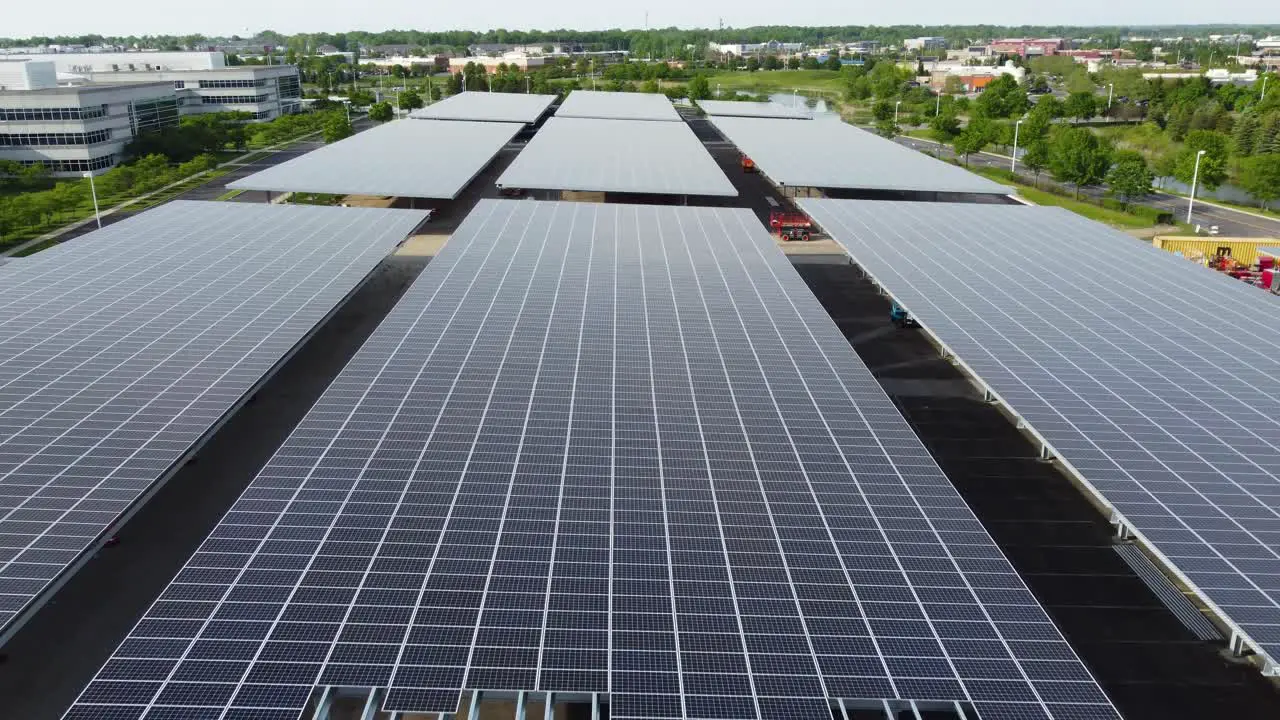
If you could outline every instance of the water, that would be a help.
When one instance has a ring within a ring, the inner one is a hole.
[[[1258,202],[1247,192],[1238,187],[1230,185],[1221,185],[1215,190],[1209,190],[1199,184],[1196,193],[1197,197],[1212,199],[1248,205],[1257,206]],[[1157,188],[1185,194],[1189,194],[1190,186],[1171,177],[1158,177],[1153,184]]]
[[[768,96],[771,101],[787,107],[797,107],[810,110],[813,114],[815,119],[839,119],[839,113],[831,110],[825,100],[819,97],[811,97],[789,93],[779,93]]]

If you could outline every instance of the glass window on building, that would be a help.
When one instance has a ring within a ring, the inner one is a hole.
[[[34,147],[39,146],[76,146],[91,145],[105,142],[112,137],[109,128],[85,133],[0,133],[0,146]]]
[[[158,98],[149,100],[134,101],[130,106],[130,120],[135,134],[142,131],[178,125],[179,119],[178,100],[174,98]]]

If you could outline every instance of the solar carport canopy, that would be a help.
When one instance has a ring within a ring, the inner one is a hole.
[[[774,102],[723,101],[708,100],[699,100],[698,104],[708,115],[716,116],[756,117],[794,119],[812,119],[812,113],[806,109],[790,107]]]
[[[652,93],[635,93],[574,90],[566,98],[556,112],[556,117],[681,122],[682,118],[665,95]]]
[[[463,92],[410,113],[411,118],[426,119],[513,122],[527,124],[535,123],[547,110],[556,97],[555,95],[540,95],[509,93]]]
[[[0,272],[0,637],[5,637],[68,571],[311,332],[424,217],[420,212],[176,201],[24,259],[20,272]]]
[[[580,119],[555,116],[546,123],[498,179],[498,186],[517,188],[687,195],[737,196],[737,190],[689,127],[683,123]]]
[[[381,710],[392,713],[454,713],[463,690],[606,693],[612,718],[825,718],[840,699],[864,708],[913,699],[925,710],[963,706],[969,719],[1117,718],[1105,696],[751,210],[486,200],[478,205],[84,692],[69,718],[241,718],[297,720],[317,685],[387,689]]]
[[[378,126],[228,184],[229,188],[247,190],[453,199],[475,178],[524,125],[520,123],[473,122],[432,120],[397,120]]]
[[[1274,296],[1058,208],[990,205],[801,200],[801,207],[848,250],[849,254],[1021,418],[1088,487],[1114,509],[1119,522],[1149,546],[1176,574],[1273,664],[1280,655],[1280,474],[1274,462],[1280,441],[1280,421],[1267,401],[1266,381],[1280,375],[1280,305]]]
[[[799,128],[791,121],[782,119],[712,116],[709,121],[731,142],[752,159],[762,172],[779,185],[798,187],[939,192],[1010,194],[1010,189],[960,168],[930,157],[838,120],[818,120]]]

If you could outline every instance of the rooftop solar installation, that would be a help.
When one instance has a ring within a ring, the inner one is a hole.
[[[802,200],[801,205],[849,254],[1052,449],[1053,454],[1116,512],[1117,521],[1146,545],[1269,662],[1271,673],[1280,654],[1280,477],[1274,463],[1280,422],[1265,401],[1260,379],[1280,376],[1280,313],[1272,295],[1058,208],[988,205]]]
[[[24,259],[20,272],[0,272],[0,639],[4,639],[110,530],[233,410],[365,277],[423,217],[416,212],[175,201]]]
[[[1002,194],[1009,194],[1011,189],[964,170],[838,120],[817,120],[798,129],[791,121],[780,119],[713,116],[708,119],[726,138],[752,159],[762,172],[779,185],[796,187]]]
[[[747,209],[485,200],[480,203],[86,689],[68,718],[243,718],[295,720],[317,687],[384,688],[386,712],[453,713],[464,690],[607,694],[610,718],[831,718],[833,707],[963,708],[969,719],[1117,718],[1108,700],[754,215]]]
[[[638,93],[574,90],[564,100],[556,113],[557,117],[623,120],[637,120],[681,122],[682,118],[665,95],[653,93]]]
[[[697,105],[702,108],[708,116],[718,116],[755,117],[793,119],[812,119],[812,113],[806,109],[788,107],[775,102],[722,101],[712,100],[700,100]]]
[[[613,121],[558,117],[550,118],[498,179],[498,186],[513,188],[720,196],[737,196],[737,191],[716,162],[686,124],[639,121]]]
[[[492,160],[523,126],[519,123],[469,122],[434,120],[400,120],[386,123],[230,183],[227,188],[247,190],[451,199],[456,197]]]
[[[547,110],[557,96],[508,93],[462,92],[423,108],[411,112],[409,117],[421,119],[458,120],[509,122],[529,124],[535,123]]]

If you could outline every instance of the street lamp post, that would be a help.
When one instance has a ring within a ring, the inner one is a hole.
[[[88,178],[90,184],[96,222],[99,230],[102,226],[98,200],[96,193],[96,187],[93,172],[91,171],[87,171],[83,175]]]
[[[1192,211],[1194,203],[1196,188],[1198,180],[1198,170],[1200,163],[1202,157],[1206,154],[1206,150],[1201,150],[1197,152],[1193,175],[1193,181],[1191,185],[1191,189],[1189,199],[1186,221],[1189,225],[1192,221]]]
[[[894,111],[894,125],[897,126],[898,124],[899,109],[902,102],[901,100],[896,101]]]
[[[1107,108],[1108,110],[1112,107],[1112,103],[1114,88],[1114,83],[1108,83],[1108,88],[1109,90],[1108,95]]]
[[[935,107],[935,117],[940,116],[940,107],[941,93],[940,91],[936,94]]]
[[[1018,119],[1015,124],[1015,134],[1013,143],[1013,147],[1010,171],[1015,172],[1016,170],[1016,166],[1020,125],[1023,123],[1024,119]]]
[[[531,94],[531,77],[526,74],[526,94]]]

